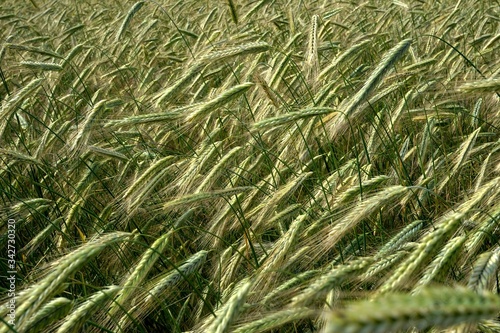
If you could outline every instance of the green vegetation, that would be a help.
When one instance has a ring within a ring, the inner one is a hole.
[[[277,332],[491,332],[500,332],[498,272],[500,261],[500,14],[498,1],[289,1],[267,0],[237,1],[197,1],[3,0],[0,5],[0,243],[2,254],[0,288],[0,332]],[[6,276],[16,268],[16,326],[8,326],[9,281]],[[10,267],[7,254],[9,219],[15,220],[16,267]]]

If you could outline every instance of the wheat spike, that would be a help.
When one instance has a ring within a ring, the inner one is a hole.
[[[470,134],[466,141],[462,143],[461,148],[457,157],[454,162],[454,166],[450,173],[448,173],[446,177],[437,188],[438,193],[442,191],[450,179],[452,179],[466,160],[469,156],[472,149],[476,141],[478,135],[482,128],[477,128],[474,132]]]
[[[17,109],[28,97],[30,95],[36,92],[40,88],[42,83],[44,82],[44,78],[38,78],[33,80],[23,88],[14,95],[7,100],[2,103],[2,107],[0,111],[0,138],[2,137],[7,126],[12,116],[17,110]]]
[[[419,292],[422,288],[438,278],[440,274],[446,274],[448,269],[456,258],[464,243],[466,238],[463,236],[457,236],[449,241],[426,269],[422,277],[419,281],[414,291]]]
[[[372,301],[360,301],[343,310],[327,314],[327,324],[322,333],[332,333],[336,332],[355,333],[367,332],[380,333],[408,330],[414,328],[422,330],[435,326],[444,328],[463,323],[476,323],[485,319],[490,319],[497,316],[500,305],[500,300],[496,295],[487,293],[478,295],[467,289],[441,287],[441,288],[429,288],[416,295],[400,294],[390,294]]]
[[[474,291],[479,292],[483,290],[487,289],[489,281],[491,277],[497,270],[500,263],[500,248],[496,248],[495,250],[483,253],[479,257],[475,263],[473,267],[472,272],[469,279],[468,287]]]
[[[345,127],[348,126],[348,119],[352,119],[358,106],[366,99],[381,81],[389,69],[394,65],[397,60],[403,56],[410,46],[411,42],[411,39],[405,39],[399,43],[385,54],[382,60],[366,81],[361,89],[351,98],[345,100],[338,108],[343,111],[343,117],[339,117],[331,130],[334,136],[341,134],[345,131]],[[355,117],[358,118],[359,114]],[[325,121],[329,120],[325,118]]]
[[[274,328],[278,328],[283,325],[290,322],[302,320],[308,318],[314,317],[317,313],[317,311],[306,308],[297,307],[293,309],[287,309],[283,310],[267,315],[262,316],[261,319],[243,325],[237,328],[232,332],[237,333],[256,333],[268,331]]]
[[[354,274],[361,273],[374,261],[368,258],[359,259],[344,265],[337,266],[333,268],[328,272],[319,277],[306,289],[302,293],[292,298],[292,305],[297,306],[302,304],[305,305],[319,300],[334,286],[339,286],[345,280],[353,277]]]
[[[54,267],[53,271],[40,281],[30,287],[29,292],[25,300],[19,304],[16,310],[16,314],[18,323],[18,330],[22,330],[26,328],[29,319],[55,291],[57,291],[69,276],[74,273],[83,265],[109,245],[124,241],[132,235],[130,233],[120,232],[115,232],[101,237],[84,245],[63,257],[58,262],[59,264]],[[7,332],[0,328],[0,332]]]
[[[245,192],[251,189],[251,187],[234,187],[236,188],[231,188],[219,190],[208,192],[204,192],[187,195],[170,201],[163,205],[163,210],[169,210],[175,207],[187,204],[201,201],[213,198],[230,196]]]
[[[329,247],[334,246],[340,239],[365,218],[385,205],[387,205],[399,198],[407,192],[408,188],[403,186],[397,185],[385,189],[376,193],[356,206],[343,218],[335,225],[331,229],[325,237],[324,243]]]
[[[306,52],[304,67],[305,75],[308,80],[312,81],[312,79],[317,77],[317,73],[319,65],[318,62],[318,23],[319,15],[313,15],[311,21],[311,26],[309,36],[308,44]]]
[[[199,58],[199,61],[203,63],[226,60],[232,57],[249,54],[265,52],[270,48],[270,45],[264,42],[252,42],[250,43],[244,44],[233,47],[229,47],[224,49],[220,51],[213,51]]]
[[[488,79],[490,80],[485,80],[479,81],[469,82],[458,87],[458,90],[461,91],[468,93],[494,92],[499,92],[500,90],[500,79]]]
[[[103,307],[106,304],[112,301],[112,300],[116,294],[121,288],[120,286],[112,285],[101,290],[95,293],[82,303],[70,314],[65,319],[63,323],[59,328],[56,333],[74,333],[81,332],[81,329],[87,319],[88,320],[90,318],[97,308]]]
[[[52,300],[45,305],[38,311],[34,314],[32,318],[27,322],[25,332],[31,333],[35,333],[40,332],[47,328],[61,318],[65,317],[71,310],[73,306],[73,301],[63,297],[59,297]]]
[[[235,147],[225,154],[223,158],[218,162],[216,166],[214,166],[210,172],[205,178],[203,182],[199,185],[195,191],[195,194],[209,189],[209,185],[214,182],[218,175],[226,165],[228,161],[235,158],[234,154],[235,155],[241,151],[244,147],[239,146]]]
[[[80,129],[77,133],[73,140],[73,142],[70,148],[74,156],[78,156],[83,148],[85,146],[86,146],[91,134],[95,121],[96,117],[101,113],[102,113],[105,108],[106,100],[102,100],[95,104],[88,114],[85,120]]]
[[[232,322],[236,317],[241,310],[247,296],[254,283],[251,279],[245,279],[239,283],[233,292],[233,294],[222,306],[216,313],[216,317],[210,325],[204,331],[208,333],[225,333],[230,332],[229,329]]]
[[[444,216],[440,222],[438,227],[430,232],[423,238],[418,246],[411,254],[385,282],[380,289],[381,294],[382,293],[402,287],[412,275],[415,271],[440,245],[444,237],[455,231],[464,215],[460,213],[454,213],[447,216]]]
[[[209,252],[203,250],[196,253],[187,260],[181,265],[161,276],[150,283],[146,288],[149,288],[148,292],[139,294],[139,299],[134,306],[129,309],[125,308],[128,312],[122,316],[117,325],[120,329],[125,330],[131,323],[133,319],[139,319],[145,316],[153,310],[153,306],[156,302],[160,302],[166,298],[172,293],[174,287],[184,279],[188,282],[190,275],[197,271],[204,262]]]
[[[140,260],[135,267],[135,268],[126,279],[123,284],[123,288],[119,293],[114,303],[110,308],[109,313],[111,317],[124,306],[126,309],[126,303],[139,287],[153,266],[162,254],[165,248],[171,240],[174,231],[170,231],[160,237],[145,251]]]
[[[233,87],[225,91],[214,99],[208,102],[201,105],[192,112],[188,114],[185,120],[186,122],[197,121],[202,117],[206,116],[209,112],[222,106],[246,92],[250,87],[254,86],[254,83],[246,82]]]
[[[400,249],[406,243],[411,240],[415,238],[416,234],[424,227],[425,221],[420,220],[416,220],[408,225],[397,234],[380,249],[377,254],[377,258],[381,258],[388,254],[390,254]]]
[[[26,61],[19,63],[23,66],[28,68],[29,69],[33,70],[50,71],[60,71],[64,68],[59,64],[53,63],[37,62],[33,62]]]
[[[132,6],[125,17],[120,28],[117,33],[115,38],[115,42],[118,42],[121,38],[128,26],[134,15],[141,9],[144,4],[144,1],[139,1]]]
[[[277,127],[292,122],[302,119],[322,115],[324,115],[336,112],[337,110],[331,108],[320,107],[316,108],[311,108],[293,112],[288,113],[274,117],[262,120],[253,124],[253,128],[257,130],[266,129]]]

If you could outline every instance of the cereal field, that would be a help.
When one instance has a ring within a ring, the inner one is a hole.
[[[0,332],[194,332],[198,333],[303,332],[500,332],[499,264],[500,260],[500,6],[499,1],[412,1],[188,0],[184,1],[4,0],[0,3],[0,308]]]

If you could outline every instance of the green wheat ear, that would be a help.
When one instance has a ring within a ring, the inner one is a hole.
[[[25,61],[27,62],[21,62],[21,65],[28,68],[32,70],[51,71],[60,71],[64,68],[59,64],[55,63],[37,62]]]
[[[58,264],[50,274],[49,274],[38,283],[32,285],[27,295],[19,305],[17,309],[16,314],[20,324],[18,330],[24,330],[29,323],[26,319],[31,317],[42,307],[43,303],[56,293],[60,289],[67,279],[86,263],[108,246],[112,244],[125,241],[132,234],[123,232],[116,232],[110,234],[104,235],[94,240],[71,252],[59,260]],[[6,331],[0,328],[1,333]]]
[[[62,324],[57,331],[57,333],[72,333],[81,332],[81,328],[90,317],[96,312],[99,307],[102,307],[110,303],[117,293],[122,288],[119,286],[113,285],[105,288],[95,293],[89,297],[83,302],[72,312],[67,316]]]
[[[144,4],[144,1],[139,1],[132,6],[127,14],[124,19],[121,26],[117,33],[115,38],[115,42],[119,42],[121,38],[128,26],[134,15],[141,9]]]
[[[66,316],[71,310],[74,304],[74,302],[69,299],[63,297],[55,298],[46,304],[36,313],[33,316],[27,323],[26,332],[33,333],[40,332],[48,328],[48,326],[54,323],[58,320]]]
[[[326,315],[327,323],[322,333],[334,333],[338,332],[353,333],[370,332],[377,333],[392,332],[411,329],[423,330],[433,327],[441,327],[445,328],[466,323],[477,323],[482,320],[495,318],[500,308],[500,299],[497,295],[490,293],[477,294],[469,289],[440,287],[425,289],[420,293],[415,295],[403,294],[389,294],[374,300],[365,300],[354,303],[346,309],[337,311]]]
[[[479,292],[486,289],[489,281],[497,270],[500,263],[500,248],[496,248],[494,251],[488,252],[481,254],[475,263],[471,274],[469,279],[468,286],[471,289],[477,292]]]
[[[263,316],[259,319],[252,322],[239,327],[232,332],[237,333],[252,333],[267,332],[274,328],[278,328],[283,325],[292,322],[296,322],[307,318],[311,318],[317,315],[317,311],[307,308],[301,307],[297,307],[297,308],[281,310],[274,313],[270,313],[269,315]]]
[[[241,311],[244,304],[247,296],[255,282],[250,279],[245,279],[237,286],[233,292],[233,294],[222,306],[216,313],[216,317],[207,328],[205,332],[210,333],[221,333],[230,332],[229,328],[232,322],[240,311]]]
[[[2,106],[0,110],[0,138],[2,137],[7,126],[12,116],[17,110],[17,109],[23,102],[31,96],[29,95],[34,95],[40,88],[45,79],[42,78],[37,78],[29,82],[25,87],[20,90],[14,95],[2,103]]]

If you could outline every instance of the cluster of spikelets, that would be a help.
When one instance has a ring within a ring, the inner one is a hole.
[[[360,2],[248,1],[55,1],[45,7],[38,1],[4,1],[0,5],[0,248],[8,253],[7,219],[16,220],[16,326],[9,325],[8,280],[1,278],[0,332],[350,332],[500,332],[497,273],[500,262],[500,113],[500,24],[498,7],[487,1],[372,1]],[[6,255],[1,258],[1,272],[10,271]]]

